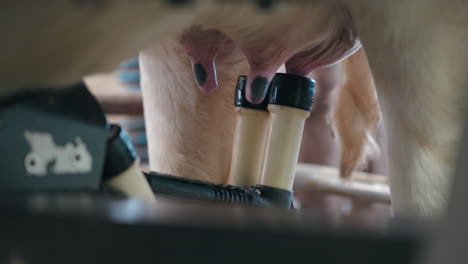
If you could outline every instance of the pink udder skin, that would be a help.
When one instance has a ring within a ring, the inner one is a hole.
[[[276,46],[274,50],[267,46],[264,50],[259,50],[243,49],[251,68],[248,76],[248,80],[246,90],[246,95],[248,100],[253,103],[257,103],[261,102],[263,98],[255,98],[258,100],[252,100],[252,83],[257,76],[265,77],[270,83],[277,70],[285,63],[286,72],[294,75],[306,76],[314,70],[337,63],[357,51],[362,46],[356,35],[346,27],[342,32],[338,33],[336,37],[322,43],[307,47],[294,51],[281,45]],[[270,57],[264,55],[271,55]]]
[[[332,65],[337,63],[353,54],[362,47],[359,40],[354,38],[345,40],[339,39],[326,43],[320,44],[304,50],[296,54],[286,61],[285,66],[287,73],[304,76],[306,76],[316,69]]]
[[[227,36],[220,32],[212,29],[206,30],[198,26],[194,26],[182,34],[181,38],[179,40],[180,47],[183,52],[190,61],[193,69],[196,64],[201,64],[204,68],[206,72],[206,81],[201,85],[197,82],[200,89],[204,94],[209,94],[214,92],[218,86],[215,58],[220,49],[225,45],[229,45],[232,41]],[[196,74],[194,71],[194,76],[196,80]]]

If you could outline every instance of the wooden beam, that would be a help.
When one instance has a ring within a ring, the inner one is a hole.
[[[126,90],[115,75],[115,73],[108,73],[106,74],[100,74],[86,77],[85,82],[88,86],[91,92],[98,100],[106,114],[115,115],[143,116],[143,105],[141,91],[132,91]]]
[[[361,200],[372,202],[376,202],[390,204],[390,192],[387,177],[379,175],[361,172],[354,172],[349,180],[345,180],[340,177],[338,169],[336,168],[311,164],[299,163],[296,170],[294,189],[303,189],[318,190]]]

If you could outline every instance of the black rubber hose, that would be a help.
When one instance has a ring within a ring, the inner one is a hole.
[[[249,188],[245,188],[229,185],[217,184],[196,180],[151,172],[145,175],[152,189],[155,194],[161,194],[197,200],[217,201],[229,204],[241,204],[257,206],[285,208],[291,208],[292,200],[292,191],[267,186],[259,185],[253,186]]]

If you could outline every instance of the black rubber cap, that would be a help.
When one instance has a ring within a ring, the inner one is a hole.
[[[309,111],[311,110],[314,95],[315,87],[315,80],[305,77],[291,74],[277,73],[273,79],[270,85],[269,94],[269,102],[270,104],[286,106]]]
[[[289,190],[274,187],[263,185],[256,185],[252,187],[257,194],[260,190],[259,195],[265,200],[271,202],[274,206],[282,208],[287,208],[287,209],[291,208],[291,205],[293,201],[293,192]]]
[[[247,101],[245,94],[245,89],[247,81],[247,77],[243,75],[242,75],[238,77],[235,93],[235,98],[234,105],[237,107],[241,107],[253,109],[255,110],[268,111],[267,107],[268,105],[268,92],[264,100],[259,104],[253,104]]]
[[[131,139],[127,133],[117,125],[113,124],[109,124],[109,136],[107,142],[107,150],[104,167],[103,175],[103,179],[107,180],[116,176],[119,175],[126,170],[133,164],[136,159],[136,153],[131,143]]]

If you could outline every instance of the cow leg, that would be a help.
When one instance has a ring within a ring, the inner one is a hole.
[[[468,22],[466,15],[467,5],[452,1],[445,2],[437,1],[423,1],[376,3],[364,0],[355,2],[350,6],[363,44],[366,49],[374,76],[383,112],[389,149],[389,167],[392,204],[395,215],[437,216],[444,211],[449,189],[460,137],[464,100],[463,93],[468,84],[466,75],[468,48],[466,26]]]

